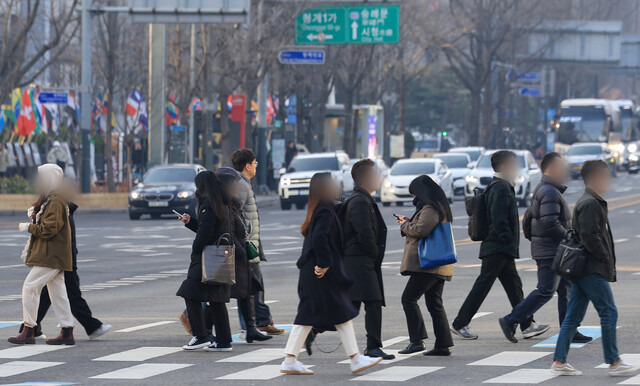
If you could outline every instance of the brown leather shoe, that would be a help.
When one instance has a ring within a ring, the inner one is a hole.
[[[46,340],[46,344],[51,345],[75,345],[75,342],[73,334],[73,327],[65,327],[67,328],[62,328],[59,336],[55,338],[49,339]]]
[[[35,335],[34,328],[25,326],[21,330],[18,336],[14,337],[10,337],[8,340],[9,343],[21,345],[30,344],[35,344]]]
[[[267,335],[281,335],[287,332],[283,329],[279,329],[274,326],[274,324],[270,324],[270,325],[263,327],[256,327],[261,331],[267,333]]]
[[[187,315],[184,313],[183,313],[178,316],[179,320],[189,336],[193,336],[191,327],[190,322]]]

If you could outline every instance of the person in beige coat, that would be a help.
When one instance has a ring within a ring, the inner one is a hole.
[[[68,204],[66,200],[56,193],[63,182],[63,170],[55,164],[45,164],[38,167],[38,174],[36,185],[40,198],[28,214],[31,221],[19,224],[19,230],[31,234],[22,254],[22,260],[31,269],[23,284],[22,295],[24,327],[18,336],[9,338],[9,342],[15,344],[34,344],[38,309],[42,289],[47,285],[52,306],[62,328],[58,338],[48,339],[45,343],[56,345],[75,345],[73,334],[73,319],[64,280],[64,271],[72,271],[72,246]]]
[[[401,234],[405,237],[405,247],[400,269],[401,275],[410,277],[402,295],[402,303],[407,322],[407,326],[410,338],[410,344],[399,354],[409,354],[426,350],[424,340],[428,337],[421,311],[417,302],[424,294],[428,310],[431,316],[436,339],[434,348],[422,354],[426,356],[450,356],[453,342],[442,300],[442,295],[445,281],[450,281],[453,274],[453,264],[446,265],[428,269],[421,269],[418,253],[418,247],[420,239],[427,237],[438,224],[452,221],[452,213],[446,195],[439,185],[426,175],[422,175],[411,182],[409,191],[414,197],[413,203],[417,211],[409,218],[405,216],[397,216],[397,221],[400,225]]]

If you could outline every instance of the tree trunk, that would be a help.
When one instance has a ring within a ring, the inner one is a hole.
[[[107,110],[106,125],[104,148],[104,154],[107,172],[107,184],[108,190],[111,194],[116,190],[114,178],[114,169],[112,159],[113,159],[112,152],[113,154],[112,143],[112,122],[111,118],[113,113],[113,106],[114,102],[113,91],[114,87],[113,84],[113,80],[110,79],[108,89],[109,101]]]
[[[473,146],[479,145],[480,115],[480,109],[481,97],[480,90],[471,90],[471,108],[469,120],[468,145]]]
[[[351,157],[355,157],[355,146],[352,146],[355,142],[356,131],[353,126],[353,101],[354,93],[352,88],[345,89],[344,112],[345,113],[344,122],[345,122],[344,127],[343,148]]]
[[[490,148],[494,147],[493,142],[494,137],[493,122],[493,92],[491,82],[491,76],[488,76],[485,82],[483,90],[482,109],[482,127],[481,138],[483,139],[482,144],[486,147]]]

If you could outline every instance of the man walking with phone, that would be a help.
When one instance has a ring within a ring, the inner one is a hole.
[[[247,251],[250,255],[250,267],[254,274],[262,289],[253,296],[256,324],[259,330],[269,335],[279,335],[284,334],[285,330],[276,328],[273,322],[269,307],[265,304],[264,295],[264,283],[259,264],[262,261],[266,261],[260,238],[260,221],[255,196],[251,186],[250,180],[256,175],[258,163],[255,154],[249,149],[240,149],[233,152],[231,158],[234,169],[239,172],[242,178],[240,181],[241,191],[238,198],[242,205],[242,211],[250,227],[250,229],[247,239],[249,246]],[[241,321],[245,330],[244,321]]]
[[[616,281],[616,259],[613,238],[608,219],[608,204],[602,197],[609,190],[611,185],[609,164],[601,160],[586,161],[580,172],[586,187],[584,193],[575,206],[573,216],[573,227],[584,246],[585,265],[582,278],[572,283],[568,308],[557,340],[551,372],[557,375],[582,375],[582,373],[566,362],[572,340],[586,313],[589,303],[593,303],[600,319],[604,358],[609,367],[609,376],[626,376],[636,373],[640,368],[627,363],[620,358],[618,350],[616,333],[618,314],[610,284]]]
[[[380,188],[380,177],[373,161],[369,159],[364,159],[354,164],[351,171],[355,186],[353,195],[349,198],[340,210],[340,215],[343,226],[344,236],[344,262],[345,268],[355,281],[350,290],[350,298],[358,310],[363,302],[365,310],[365,326],[367,334],[367,347],[363,354],[370,357],[378,357],[388,360],[396,359],[394,355],[388,354],[383,351],[381,338],[382,326],[382,307],[385,305],[381,266],[384,257],[387,231],[386,225],[376,203],[371,194]]]

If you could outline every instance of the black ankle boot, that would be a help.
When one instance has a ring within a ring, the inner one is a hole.
[[[247,343],[251,343],[255,340],[256,341],[264,341],[274,338],[271,336],[265,335],[260,332],[255,326],[247,326],[246,335],[246,339]]]

